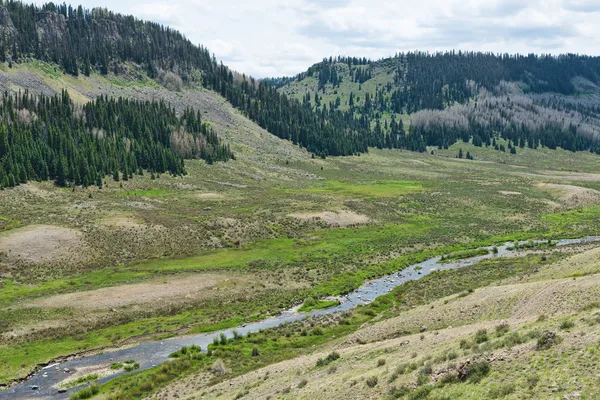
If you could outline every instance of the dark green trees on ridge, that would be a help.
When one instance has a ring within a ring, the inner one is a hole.
[[[173,150],[176,138],[187,137],[188,142],[195,143],[196,154],[189,155],[203,159],[208,162],[225,161],[233,157],[227,145],[221,144],[215,133],[200,118],[200,114],[187,109],[180,118],[163,102],[148,102],[100,97],[80,108],[74,105],[64,90],[60,96],[48,97],[43,96],[35,97],[26,92],[13,95],[5,93],[0,104],[0,187],[10,187],[32,180],[54,180],[60,187],[70,184],[88,186],[100,184],[105,175],[128,179],[145,170],[154,173],[167,173],[181,175],[186,173],[182,156]]]

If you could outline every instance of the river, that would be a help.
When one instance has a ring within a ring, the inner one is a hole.
[[[105,367],[115,362],[121,362],[125,360],[135,360],[140,366],[138,371],[154,367],[169,360],[169,355],[184,346],[198,345],[205,350],[215,337],[224,334],[229,338],[233,337],[233,332],[243,335],[265,329],[276,327],[285,323],[296,321],[309,317],[335,313],[351,309],[361,305],[366,305],[404,283],[424,277],[436,271],[456,269],[474,264],[486,259],[503,256],[520,250],[510,249],[515,245],[510,242],[498,247],[497,253],[492,252],[493,246],[488,247],[489,254],[446,263],[439,263],[441,255],[410,266],[398,272],[367,282],[352,292],[342,297],[338,306],[306,313],[299,313],[293,309],[257,322],[245,324],[235,328],[195,335],[171,338],[161,341],[151,341],[143,342],[135,346],[93,355],[85,356],[43,368],[38,371],[28,379],[1,392],[0,399],[67,399],[70,393],[59,393],[57,385],[79,370],[97,367]],[[555,241],[557,247],[600,241],[600,237],[595,236],[576,239],[564,239]],[[104,383],[128,372],[120,372],[103,378],[98,381]],[[81,388],[70,390],[75,391]],[[546,241],[536,241],[541,243]]]

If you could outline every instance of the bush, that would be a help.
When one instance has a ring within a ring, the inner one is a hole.
[[[167,89],[175,91],[180,91],[182,88],[183,83],[181,77],[180,77],[172,72],[168,71],[161,80],[163,84]]]
[[[372,388],[376,386],[378,383],[378,378],[377,376],[373,376],[368,378],[367,377],[366,384],[367,386]]]
[[[407,398],[409,399],[407,400],[417,400],[426,399],[432,391],[433,391],[434,387],[430,385],[426,385],[428,386],[423,386],[410,393]]]
[[[400,388],[394,387],[393,386],[390,390],[390,396],[393,398],[400,398],[404,397],[410,393],[410,389],[409,388],[405,386],[401,386]]]
[[[481,329],[477,331],[475,337],[475,342],[479,344],[489,341],[488,340],[487,330],[485,329]]]
[[[495,329],[497,336],[502,336],[510,331],[510,325],[507,323],[503,323],[496,326]]]
[[[298,388],[302,388],[306,386],[308,382],[307,379],[303,379],[297,386]]]
[[[480,360],[467,365],[466,367],[459,376],[460,380],[469,382],[473,383],[477,383],[481,381],[484,377],[488,375],[491,370],[491,364],[486,360]]]
[[[459,382],[458,374],[454,373],[446,373],[440,380],[440,382],[442,385],[455,383]]]
[[[384,359],[379,359],[377,363],[377,367],[380,367],[385,365],[386,364],[386,360]]]
[[[259,350],[255,345],[252,349],[251,354],[252,357],[256,357],[260,355]]]
[[[491,398],[502,398],[507,396],[515,392],[516,389],[514,384],[512,383],[507,383],[497,387],[492,387],[489,392],[488,396]]]
[[[230,372],[229,371],[225,366],[222,360],[218,359],[213,364],[211,368],[211,372],[217,377],[220,377],[228,374]]]
[[[536,345],[537,350],[546,350],[550,348],[556,344],[560,343],[561,339],[555,332],[545,331],[540,336],[537,341],[537,347]]]
[[[569,320],[565,320],[561,322],[560,326],[559,326],[561,330],[567,330],[573,328],[575,325],[573,321]]]
[[[416,384],[418,386],[422,386],[430,382],[430,377],[427,375],[422,374],[418,374]]]
[[[94,396],[99,393],[100,388],[98,383],[94,382],[93,384],[75,393],[72,393],[69,397],[70,400],[79,400],[88,399]]]
[[[319,367],[327,365],[332,362],[339,359],[340,357],[339,353],[335,352],[331,352],[327,357],[323,359],[321,358],[317,361],[316,366]]]

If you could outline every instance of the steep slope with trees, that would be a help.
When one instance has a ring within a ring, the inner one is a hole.
[[[381,139],[377,147],[398,147],[421,151],[426,146],[446,147],[461,139],[480,145],[491,145],[494,137],[507,139],[520,146],[555,148],[559,146],[569,150],[585,150],[598,151],[598,136],[595,128],[600,112],[600,103],[594,94],[599,92],[600,72],[600,58],[568,54],[559,56],[541,55],[516,55],[467,52],[427,53],[399,53],[395,57],[374,61],[357,58],[341,57],[325,59],[297,77],[270,80],[282,92],[302,100],[305,106],[320,110],[329,108],[352,112],[358,117],[369,120],[376,137]],[[402,120],[411,122],[410,128],[403,127]]]
[[[76,76],[81,73],[88,75],[92,72],[121,74],[123,62],[132,62],[148,73],[149,77],[177,86],[180,79],[183,84],[193,81],[201,82],[203,86],[220,94],[251,119],[273,134],[300,144],[312,152],[322,155],[346,155],[365,151],[376,142],[371,136],[371,130],[366,120],[356,118],[351,114],[334,110],[318,113],[279,93],[273,86],[233,72],[210,56],[208,49],[194,45],[180,33],[164,26],[97,8],[90,10],[63,5],[46,4],[40,7],[9,0],[0,12],[0,58],[10,63],[30,57],[60,65],[64,71]]]
[[[208,163],[228,160],[233,156],[227,145],[223,145],[207,124],[202,122],[200,113],[189,109],[180,117],[163,102],[156,101],[148,102],[100,97],[82,107],[75,106],[65,90],[60,96],[48,97],[31,95],[27,92],[12,96],[5,93],[0,104],[0,187],[10,187],[32,180],[54,180],[59,187],[71,184],[85,186],[97,185],[101,187],[104,176],[112,174],[114,180],[127,180],[146,170],[152,173],[169,173],[179,175],[186,173],[182,156],[205,159]]]

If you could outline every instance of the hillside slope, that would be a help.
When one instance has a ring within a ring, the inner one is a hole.
[[[380,322],[375,322],[344,339],[335,339],[304,356],[279,363],[227,380],[215,386],[205,386],[210,373],[177,383],[152,397],[158,399],[177,397],[187,399],[273,398],[284,399],[382,399],[386,398],[429,399],[512,399],[595,398],[598,393],[598,378],[593,366],[598,362],[598,340],[600,336],[598,304],[598,247],[584,246],[568,250],[565,258],[536,268],[522,275],[465,293],[457,293],[422,305]],[[324,364],[318,362],[335,353],[340,357]],[[554,271],[553,278],[548,279],[549,271]]]

